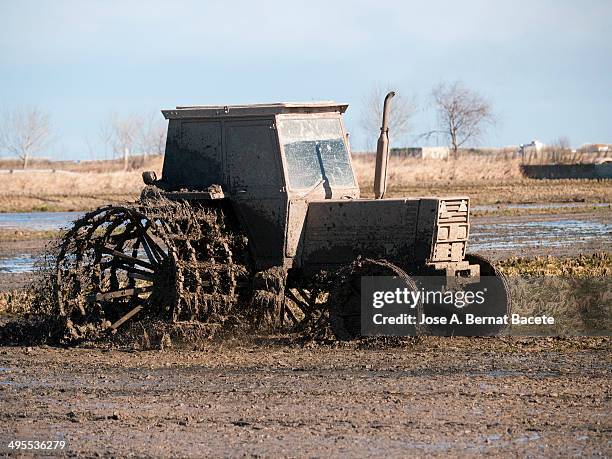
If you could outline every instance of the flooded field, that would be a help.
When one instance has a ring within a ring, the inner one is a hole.
[[[612,212],[605,210],[600,212],[563,214],[559,212],[541,215],[495,216],[480,216],[472,217],[469,251],[498,256],[506,256],[523,254],[544,255],[548,254],[555,255],[575,254],[580,252],[605,251],[612,250]],[[0,214],[0,230],[30,231],[51,230],[58,230],[69,227],[73,221],[81,216],[83,212],[34,212],[32,213],[10,213]],[[1,242],[5,247],[0,246],[0,273],[22,273],[31,271],[44,246],[44,240],[38,246],[31,244],[15,244],[11,249],[8,242]],[[529,204],[498,206],[474,206],[473,210],[515,209],[519,208],[548,209],[560,209],[576,207],[574,203],[554,203],[552,204]],[[611,204],[602,204],[597,207],[609,207]]]
[[[0,258],[0,273],[24,273],[31,272],[34,268],[34,266],[38,258],[29,254],[21,254],[21,255],[4,258]]]
[[[564,250],[571,248],[576,250],[589,249],[596,246],[603,250],[610,250],[612,246],[612,219],[610,215],[605,215],[598,217],[573,215],[567,217],[533,216],[511,217],[488,217],[474,218],[470,236],[470,248],[477,252],[484,252],[494,250],[511,251],[537,249],[553,249],[558,248]]]
[[[0,229],[42,230],[57,230],[68,227],[76,219],[83,215],[83,212],[19,212],[17,213],[0,213]]]

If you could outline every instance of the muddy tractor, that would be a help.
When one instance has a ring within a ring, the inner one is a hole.
[[[153,315],[172,321],[197,321],[221,324],[241,316],[253,322],[297,331],[327,319],[336,337],[349,339],[360,335],[359,279],[363,276],[392,276],[417,289],[415,277],[432,276],[451,285],[455,279],[477,281],[481,275],[500,276],[491,263],[482,257],[466,254],[470,226],[469,197],[385,198],[389,149],[389,107],[394,93],[387,94],[375,163],[374,198],[361,198],[343,120],[348,105],[331,102],[291,103],[215,106],[182,106],[162,112],[168,122],[167,140],[162,173],[144,172],[142,197],[134,203],[101,207],[78,220],[61,241],[56,267],[57,305],[76,331],[96,327],[114,331],[127,321]],[[451,334],[469,334],[469,330],[451,330]]]

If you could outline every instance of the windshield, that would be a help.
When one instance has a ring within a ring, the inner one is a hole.
[[[340,119],[336,118],[306,118],[279,120],[277,124],[283,145],[287,162],[290,187],[294,189],[306,189],[315,187],[320,183],[327,182],[330,187],[336,187],[345,188],[354,186],[354,178],[343,136]]]

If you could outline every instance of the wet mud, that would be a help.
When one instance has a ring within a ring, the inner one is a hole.
[[[0,346],[0,453],[11,453],[7,446],[11,440],[66,440],[65,454],[88,456],[191,457],[214,456],[416,456],[439,457],[451,455],[606,456],[612,455],[611,352],[610,337],[570,338],[415,338],[342,342],[274,334],[230,333],[225,337],[198,324],[141,322],[114,335],[112,340],[71,348],[51,347],[30,338],[54,332],[31,318],[3,330],[15,338],[12,346]],[[580,219],[597,226],[596,236],[579,244],[566,233],[557,234],[552,240],[571,243],[548,244],[540,232],[541,225],[553,227],[560,216],[474,217],[473,247],[477,247],[489,227],[489,240],[519,241],[515,247],[489,246],[477,251],[503,259],[513,255],[559,255],[609,251],[609,214],[581,215]],[[42,255],[47,239],[2,241],[0,258]],[[28,285],[30,273],[0,272],[0,292]],[[181,309],[191,314],[190,304]]]
[[[98,455],[154,457],[254,456],[416,456],[439,457],[451,455],[609,456],[611,428],[610,338],[553,339],[497,338],[421,338],[396,346],[370,346],[367,342],[308,347],[293,343],[280,336],[210,345],[195,351],[187,349],[131,353],[96,349],[0,348],[0,444],[4,453],[9,440],[66,440],[68,455]]]
[[[599,213],[526,215],[516,216],[475,217],[471,219],[472,225],[469,244],[469,250],[497,258],[507,257],[512,255],[531,256],[553,255],[557,256],[577,255],[602,251],[612,251],[612,213],[608,212]]]

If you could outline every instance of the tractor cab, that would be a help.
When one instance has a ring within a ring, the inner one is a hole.
[[[168,135],[162,178],[158,184],[169,190],[204,190],[213,185],[221,185],[226,195],[240,199],[244,195],[263,195],[283,193],[328,198],[344,196],[359,197],[359,190],[352,168],[347,137],[341,117],[348,105],[331,102],[291,103],[222,106],[180,106],[173,110],[164,110],[163,114],[169,120]]]

